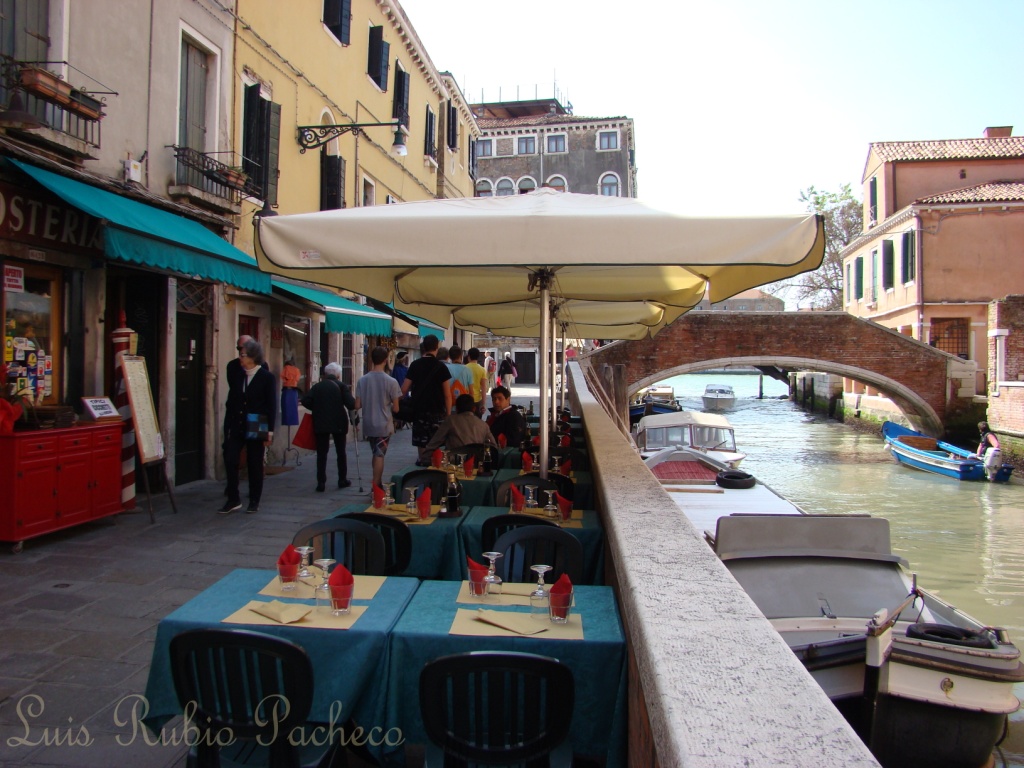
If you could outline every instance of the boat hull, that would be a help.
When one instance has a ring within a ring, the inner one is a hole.
[[[715,397],[704,395],[703,400],[704,410],[718,411],[730,409],[735,405],[735,397]]]
[[[995,482],[1007,482],[1014,468],[1009,464],[1002,464],[989,476],[984,461],[966,450],[945,442],[936,440],[891,422],[883,424],[883,434],[887,447],[897,462],[908,467],[964,481],[979,481],[989,479]]]

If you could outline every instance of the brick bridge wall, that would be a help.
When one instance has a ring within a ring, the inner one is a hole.
[[[671,376],[729,365],[773,365],[790,370],[822,371],[848,377],[872,386],[896,402],[919,428],[933,434],[941,434],[946,417],[963,405],[949,380],[950,372],[963,362],[953,356],[873,322],[860,319],[843,312],[734,312],[690,312],[662,330],[654,339],[614,342],[596,350],[586,358],[597,370],[602,364],[625,365],[625,377],[630,392]]]

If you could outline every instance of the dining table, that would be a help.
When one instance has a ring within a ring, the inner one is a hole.
[[[493,503],[492,479],[495,473],[483,474],[478,471],[474,473],[474,477],[470,479],[465,478],[460,469],[456,471],[456,476],[462,488],[462,505],[466,507]],[[411,472],[418,471],[425,468],[415,465],[409,465],[393,473],[391,480],[394,484],[394,495],[397,500],[405,499],[399,496],[399,491],[402,487],[404,477]],[[439,472],[445,471],[443,469],[435,469]]]
[[[562,528],[580,540],[583,550],[583,585],[599,585],[603,583],[604,567],[604,530],[597,511],[573,508],[571,519],[559,523]],[[510,512],[509,507],[479,506],[471,508],[463,517],[459,530],[461,549],[459,560],[461,568],[460,580],[468,577],[466,555],[482,563],[482,525],[487,519]],[[538,514],[537,518],[543,518],[543,514]]]
[[[410,563],[401,575],[420,579],[457,580],[462,579],[465,568],[462,544],[459,531],[470,508],[464,505],[462,517],[439,517],[435,514],[424,520],[405,520],[409,527],[412,540],[412,549]],[[351,503],[338,508],[335,513],[336,517],[362,512],[382,513],[367,503]]]
[[[580,471],[573,469],[570,476],[573,481],[573,500],[575,508],[584,509],[594,508],[593,475],[588,471]],[[504,468],[494,472],[491,482],[493,489],[486,502],[480,502],[476,505],[493,505],[496,498],[497,489],[505,482],[522,474],[522,470],[515,468]],[[539,502],[546,501],[542,497]]]
[[[407,745],[424,745],[427,741],[420,713],[419,676],[424,664],[437,657],[473,651],[510,651],[531,653],[556,658],[571,668],[575,683],[575,701],[570,730],[571,747],[576,756],[588,757],[608,766],[625,765],[627,698],[626,649],[624,633],[612,588],[601,586],[575,586],[568,625],[551,625],[546,615],[531,619],[527,600],[513,596],[487,597],[482,601],[471,597],[465,582],[424,581],[390,633],[385,722],[400,729]],[[538,627],[538,634],[522,635],[481,621],[480,609],[517,614]],[[401,765],[402,754],[393,754],[388,762]]]
[[[313,665],[315,685],[309,719],[311,723],[345,723],[350,718],[365,728],[379,727],[385,732],[386,689],[382,682],[388,671],[388,637],[421,583],[411,578],[356,576],[351,615],[336,620],[331,617],[317,626],[312,586],[300,583],[296,597],[284,597],[275,570],[236,569],[161,620],[158,625],[145,693],[149,711],[142,720],[152,731],[159,731],[173,716],[183,713],[173,683],[169,646],[172,637],[186,630],[201,628],[239,628],[266,633],[294,642],[304,649]],[[311,613],[295,623],[283,624],[252,611],[253,601],[310,607]],[[371,752],[382,747],[369,745]]]

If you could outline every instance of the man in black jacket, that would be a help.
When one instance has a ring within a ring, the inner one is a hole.
[[[272,442],[277,410],[276,378],[263,366],[263,350],[258,342],[250,339],[239,344],[239,365],[237,371],[228,370],[229,389],[224,422],[224,461],[227,478],[226,496],[227,500],[219,512],[228,514],[241,508],[239,489],[239,467],[241,450],[246,449],[249,491],[248,513],[258,512],[263,486],[264,448]]]
[[[402,389],[403,396],[412,391],[412,401],[415,417],[412,429],[412,444],[418,448],[419,459],[416,463],[420,466],[429,466],[430,451],[426,450],[426,445],[437,429],[442,420],[450,414],[452,405],[451,374],[447,366],[436,357],[439,344],[438,338],[432,334],[424,337],[421,344],[422,356],[410,365]]]
[[[327,457],[332,437],[337,454],[338,488],[346,488],[352,484],[347,477],[346,441],[350,417],[347,409],[355,409],[355,401],[348,386],[341,381],[342,367],[336,363],[330,363],[324,368],[325,378],[315,385],[301,399],[301,404],[312,412],[313,426],[317,449],[317,492],[325,492]]]

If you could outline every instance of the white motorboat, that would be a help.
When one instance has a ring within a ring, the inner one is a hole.
[[[732,408],[735,403],[735,394],[731,385],[715,384],[708,384],[706,387],[702,397],[703,401],[703,406],[705,410],[716,411],[726,410]]]
[[[690,411],[679,411],[646,416],[640,419],[635,428],[635,439],[642,456],[646,459],[659,450],[670,447],[706,458],[725,469],[735,469],[746,456],[736,449],[734,428],[724,416]]]

